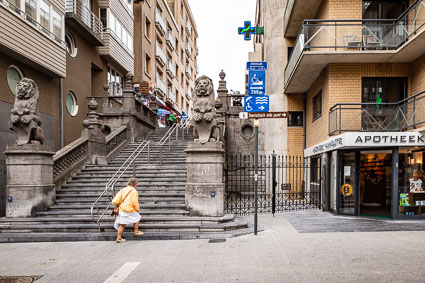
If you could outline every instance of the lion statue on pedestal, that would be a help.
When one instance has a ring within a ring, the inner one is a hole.
[[[206,76],[200,76],[195,82],[194,96],[193,99],[194,103],[193,108],[194,112],[193,117],[191,123],[195,128],[196,131],[195,136],[195,142],[199,142],[203,144],[207,142],[215,141],[219,141],[219,132],[217,126],[216,112],[215,105],[215,96],[213,84],[212,80]]]
[[[24,78],[18,82],[15,91],[16,95],[13,109],[11,111],[9,126],[17,135],[17,139],[16,143],[19,145],[30,144],[44,144],[44,134],[41,125],[41,119],[38,110],[37,104],[39,97],[39,90],[37,84],[32,79]]]

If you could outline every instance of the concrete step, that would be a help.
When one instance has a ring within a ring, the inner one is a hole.
[[[52,215],[61,216],[67,216],[71,215],[76,216],[82,216],[80,215],[90,216],[90,210],[85,209],[63,209],[59,210],[51,210],[40,212],[36,215],[41,216],[54,216]],[[187,215],[190,213],[189,212],[182,209],[141,209],[140,214],[143,215]],[[109,215],[111,210],[112,212],[112,207],[108,212]]]
[[[141,210],[142,209],[148,209],[146,210],[155,209],[183,209],[185,208],[184,199],[182,203],[172,203],[160,204],[144,203],[140,203]],[[84,209],[88,210],[91,208],[92,204],[88,203],[89,204],[80,204],[69,203],[65,204],[55,204],[49,207],[49,210],[53,211],[54,210],[63,209],[67,210],[78,209]],[[110,204],[100,203],[99,205],[99,209],[106,209],[106,207]]]
[[[174,176],[170,175],[166,176],[161,175],[153,176],[142,176],[135,174],[139,180],[139,185],[166,182],[171,185],[174,184],[187,181],[187,176]],[[69,185],[77,184],[98,183],[107,183],[110,178],[103,178],[93,177],[89,178],[87,177],[85,178],[81,176],[73,177],[73,178],[66,183]],[[119,181],[115,184],[125,186],[126,182]],[[130,175],[123,178],[127,179],[132,176]]]
[[[139,193],[139,199],[143,198],[162,197],[184,197],[185,193],[183,192],[153,192],[149,193]],[[64,197],[68,198],[73,197],[99,197],[101,193],[102,192],[59,192],[61,193],[57,193],[57,197],[60,198],[64,198]],[[110,195],[109,193],[106,195]]]
[[[151,198],[147,198],[139,199],[139,205],[140,203],[143,207],[143,204],[173,204],[177,203],[181,204],[185,201],[183,196],[179,197],[173,197]],[[70,204],[83,204],[87,203],[91,205],[97,200],[97,197],[93,197],[89,198],[85,197],[83,198],[58,198],[55,203],[55,204],[59,205]],[[101,204],[108,204],[112,201],[108,198],[104,197],[98,202]]]

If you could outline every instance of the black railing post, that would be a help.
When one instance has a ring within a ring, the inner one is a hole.
[[[416,114],[415,116],[416,112],[415,114],[416,108],[416,95],[414,98],[413,104],[412,115],[413,115],[412,117],[412,121],[413,125],[412,125],[415,130],[416,128],[416,123],[415,118]],[[408,103],[406,103],[407,107],[406,112],[408,112]]]
[[[274,217],[276,206],[276,184],[277,186],[276,177],[276,155],[273,150],[272,161],[272,213]]]

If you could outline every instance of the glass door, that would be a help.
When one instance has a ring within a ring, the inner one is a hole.
[[[358,211],[357,206],[358,201],[357,200],[358,191],[357,187],[358,171],[357,164],[358,166],[358,154],[353,152],[348,153],[340,152],[340,186],[337,192],[339,197],[338,208],[338,213],[340,214],[357,215]]]

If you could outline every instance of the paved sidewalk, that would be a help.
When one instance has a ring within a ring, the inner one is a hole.
[[[210,243],[206,240],[168,241],[132,241],[122,244],[110,242],[42,243],[0,244],[0,275],[44,275],[37,282],[103,282],[109,278],[109,282],[121,282],[119,278],[125,278],[123,282],[425,282],[425,231],[393,232],[355,232],[299,233],[287,219],[303,218],[307,214],[294,212],[290,214],[270,215],[260,215],[259,222],[266,230],[256,236],[252,235],[229,239],[221,243]],[[110,278],[112,274],[118,277]]]

